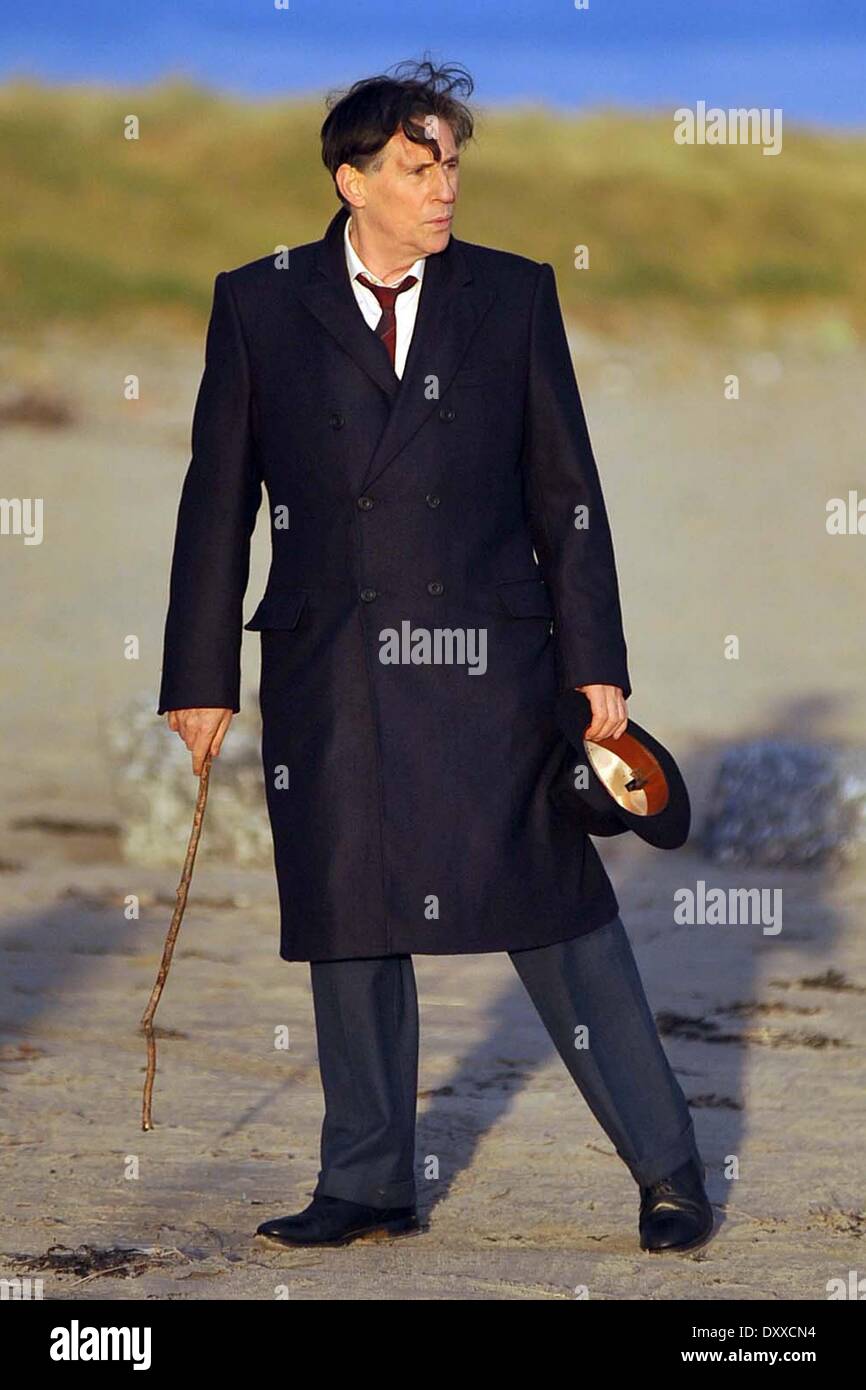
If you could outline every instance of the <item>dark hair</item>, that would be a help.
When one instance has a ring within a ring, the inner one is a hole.
[[[467,70],[458,64],[436,66],[426,58],[419,61],[410,60],[397,65],[386,74],[360,80],[344,93],[328,96],[329,112],[321,128],[322,159],[334,179],[338,169],[344,162],[362,170],[377,166],[376,157],[399,129],[411,141],[431,149],[435,161],[441,160],[440,145],[425,131],[424,118],[431,115],[439,116],[450,124],[458,150],[472,137],[474,124],[472,114],[464,102],[453,95],[469,96],[475,84]],[[337,197],[346,205],[337,187]]]

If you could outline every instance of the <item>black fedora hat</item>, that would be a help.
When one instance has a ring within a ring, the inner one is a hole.
[[[632,830],[653,847],[676,849],[688,838],[691,817],[688,793],[677,764],[668,750],[632,719],[628,719],[626,730],[620,737],[587,742],[583,737],[592,720],[591,704],[583,691],[567,690],[556,699],[555,720],[570,745],[564,772],[558,776],[550,795],[558,806],[575,814],[586,834],[608,836]],[[583,769],[585,785],[575,785],[575,774]],[[581,755],[575,761],[574,749]]]

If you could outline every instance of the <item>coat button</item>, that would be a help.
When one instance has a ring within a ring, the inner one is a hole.
[[[441,500],[439,496],[434,494],[427,494],[425,501],[429,508],[437,508],[440,504]]]
[[[364,495],[357,499],[357,505],[360,510],[369,510],[373,508],[374,502],[372,497]]]
[[[345,423],[345,419],[343,415],[338,412],[333,412],[329,418],[329,423],[332,428],[339,429],[343,427]]]
[[[377,597],[377,591],[373,588],[365,588],[360,591],[360,597],[363,602],[368,603],[374,601]]]
[[[441,595],[444,591],[444,585],[439,581],[431,581],[427,586],[428,593],[434,596]]]
[[[447,422],[453,421],[456,417],[456,413],[453,408],[443,406],[439,411],[439,418]]]

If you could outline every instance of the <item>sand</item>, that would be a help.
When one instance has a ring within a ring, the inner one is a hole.
[[[863,863],[835,872],[719,869],[702,853],[699,829],[719,753],[733,742],[770,734],[863,743],[864,537],[826,535],[825,503],[862,483],[863,351],[830,352],[796,336],[737,352],[656,337],[617,348],[574,332],[578,371],[613,527],[634,688],[628,711],[675,751],[693,796],[696,835],[682,851],[666,856],[627,836],[601,845],[657,1019],[666,1020],[665,1047],[691,1104],[720,1226],[714,1242],[692,1256],[646,1256],[637,1247],[637,1188],[552,1049],[506,956],[416,957],[422,1028],[417,1166],[424,1231],[413,1238],[324,1251],[282,1251],[251,1239],[259,1221],[303,1207],[315,1182],[322,1111],[307,966],[278,961],[275,887],[270,874],[200,866],[163,1003],[153,1133],[138,1127],[145,1050],[138,1030],[169,920],[177,875],[122,863],[103,722],[134,693],[157,690],[169,557],[202,349],[143,338],[110,343],[57,332],[25,354],[6,345],[3,360],[24,376],[38,353],[43,381],[72,402],[77,422],[65,429],[5,428],[0,434],[4,495],[45,497],[45,538],[39,547],[0,536],[4,823],[0,832],[2,1007],[0,1014],[0,1277],[31,1271],[50,1246],[140,1249],[79,1263],[78,1272],[42,1271],[46,1298],[530,1299],[826,1299],[828,1279],[847,1278],[862,1252],[865,956]],[[783,931],[770,937],[757,926],[676,926],[673,891],[702,879],[713,885],[783,888]],[[257,534],[247,614],[265,585],[268,540]],[[244,686],[256,687],[257,637],[245,634]],[[122,400],[126,373],[141,375],[142,401]],[[727,373],[741,374],[741,400],[723,399]],[[139,920],[124,917],[125,895],[142,898]],[[739,660],[725,659],[724,641],[739,636]],[[139,659],[124,658],[127,636],[139,638]],[[438,1158],[439,1179],[424,1177],[427,1156]],[[288,1050],[273,1045],[279,1027],[289,1028]]]

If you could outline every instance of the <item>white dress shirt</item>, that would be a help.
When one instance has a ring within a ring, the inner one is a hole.
[[[414,328],[425,264],[425,257],[417,260],[406,273],[416,276],[416,283],[396,297],[395,304],[396,331],[395,350],[395,373],[401,379]],[[349,231],[352,219],[350,215],[346,220],[344,231],[346,260],[350,279],[357,303],[369,327],[374,330],[382,314],[382,309],[374,293],[356,279],[357,274],[363,273],[375,284],[383,285],[387,283],[369,271],[357,254],[350,240]],[[389,283],[392,287],[400,283],[405,275]]]

